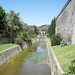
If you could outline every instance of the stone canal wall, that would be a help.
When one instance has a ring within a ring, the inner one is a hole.
[[[16,55],[24,49],[33,44],[36,40],[37,39],[33,39],[32,41],[25,42],[21,45],[23,46],[17,45],[13,47],[8,49],[1,52],[0,53],[0,66],[10,59],[11,58]]]
[[[51,69],[51,75],[63,75],[64,72],[63,71],[61,68],[59,63],[51,47],[47,40],[46,41],[47,48],[48,52],[49,60],[49,65]]]

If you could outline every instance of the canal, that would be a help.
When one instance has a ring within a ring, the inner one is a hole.
[[[48,65],[48,55],[45,41],[37,41],[39,42],[35,43],[31,46],[30,46],[15,56],[11,59],[1,66],[0,67],[0,75],[50,75],[50,69]]]

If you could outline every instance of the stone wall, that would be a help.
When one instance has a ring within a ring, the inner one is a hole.
[[[5,34],[0,34],[0,44],[6,43],[9,42],[9,41]]]
[[[75,44],[75,38],[74,40],[75,36],[75,28],[74,30],[75,26],[75,16],[74,18],[75,14],[75,0],[68,0],[68,1],[61,12],[58,16],[56,20],[56,33],[60,33],[61,34],[63,38],[67,39],[73,44]]]
[[[49,61],[49,65],[51,69],[51,75],[63,75],[64,73],[60,66],[60,65],[52,49],[49,43],[48,44],[48,40],[46,40],[47,49],[48,51]]]
[[[32,44],[37,40],[35,39],[31,40],[33,41],[28,42],[24,42],[21,46],[19,45],[17,45],[4,51],[0,52],[0,66],[10,59],[11,58],[16,55],[24,49],[31,45]]]

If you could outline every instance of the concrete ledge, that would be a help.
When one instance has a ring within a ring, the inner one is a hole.
[[[51,68],[51,72],[52,74],[50,75],[63,75],[64,73],[60,66],[60,65],[52,49],[50,45],[50,44],[46,38],[46,43],[48,52],[49,60],[49,65]]]
[[[11,58],[16,55],[24,49],[33,44],[36,40],[36,39],[31,40],[33,41],[26,42],[22,42],[24,43],[20,46],[21,45],[17,45],[13,47],[12,47],[1,52],[0,53],[0,66],[6,62]]]

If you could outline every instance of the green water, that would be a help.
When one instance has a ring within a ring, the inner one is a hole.
[[[32,69],[31,67],[34,67],[32,65],[43,63],[47,63],[48,59],[48,55],[46,46],[45,42],[38,42],[29,47],[24,50],[15,56],[10,60],[4,64],[5,65],[0,66],[0,75],[30,75],[25,73],[28,71],[29,71],[30,67]]]

